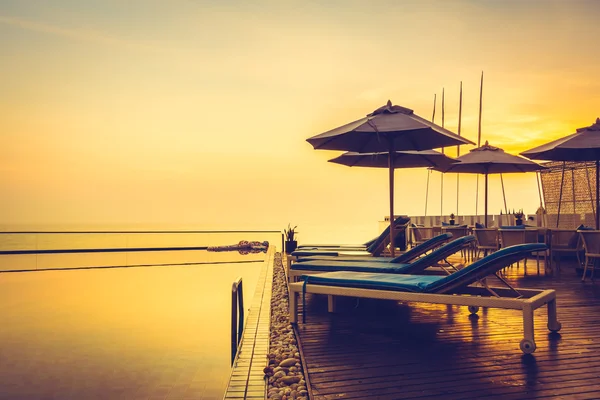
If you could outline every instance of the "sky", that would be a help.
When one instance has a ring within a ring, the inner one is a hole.
[[[290,223],[298,226],[298,241],[363,242],[378,233],[380,220],[389,213],[387,170],[345,167],[326,162],[341,152],[314,150],[306,139],[364,116],[389,101],[412,109],[419,115],[430,120],[437,95],[436,123],[441,124],[441,94],[444,89],[444,127],[457,132],[459,88],[463,83],[462,135],[477,142],[480,77],[484,71],[482,140],[515,154],[592,124],[600,114],[600,83],[597,78],[600,1],[512,1],[254,1],[133,1],[91,0],[19,1],[0,0],[0,189],[0,230],[18,227],[94,226],[205,229],[283,229]],[[427,197],[428,214],[475,214],[475,176],[462,175],[457,211],[456,175],[446,175],[441,196],[441,174],[422,169],[396,170],[395,213],[423,216]],[[533,213],[540,204],[535,174],[503,175],[508,207]],[[490,177],[490,213],[498,213],[503,207],[499,176]],[[483,210],[481,193],[478,213]]]

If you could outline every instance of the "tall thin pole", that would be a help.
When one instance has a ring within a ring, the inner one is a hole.
[[[481,75],[480,90],[480,95],[479,112],[478,133],[478,140],[477,144],[479,148],[480,147],[481,139],[481,133],[482,113],[482,99],[483,79],[483,70]]]
[[[485,176],[485,199],[484,218],[484,222],[486,229],[489,225],[488,224],[488,173],[486,173]]]
[[[481,131],[482,109],[482,100],[483,78],[483,70],[481,75],[480,90],[479,114],[478,131],[478,136],[477,147],[480,147],[481,139]],[[479,185],[479,181],[478,179],[479,175],[477,175],[476,184],[476,215],[478,215],[478,203]],[[487,228],[487,223],[486,226]]]
[[[441,187],[440,208],[440,217],[444,216],[443,215],[443,205],[444,183],[444,173],[441,173]],[[442,94],[442,128],[444,128],[445,116],[445,102],[444,100],[445,96],[444,89],[443,87]],[[444,154],[444,149],[442,146],[442,154]]]
[[[459,108],[458,130],[458,135],[461,136],[461,131],[462,109],[462,80],[460,83]],[[459,213],[459,178],[460,174],[456,174],[457,182],[457,191],[456,189],[457,194],[456,205],[456,214],[458,217]],[[457,157],[461,156],[460,155],[460,147],[461,146],[457,145]]]
[[[571,168],[572,189],[573,201],[573,214],[576,214],[576,198],[575,183],[575,179],[574,168]]]
[[[541,178],[541,173],[538,171],[536,174],[536,178],[537,182],[538,190],[540,204],[540,208],[543,208],[542,194],[540,182]],[[591,189],[590,191],[590,197],[591,195]],[[588,180],[588,185],[589,183],[589,178]]]
[[[557,214],[556,228],[560,227],[559,226],[560,215],[562,199],[563,188],[564,182],[565,168],[566,162],[563,161],[563,165],[561,179],[560,191],[559,198]]]
[[[595,205],[591,188],[591,186],[589,174],[589,166],[586,162],[585,171],[586,169],[586,176],[588,185],[588,189],[590,198],[590,203],[592,211],[594,217],[594,221],[596,221],[596,214]]]
[[[427,172],[427,177],[426,192],[425,207],[425,211],[424,216],[427,216],[428,197],[429,186],[429,182],[430,178],[431,170],[428,169]]]
[[[539,172],[536,172],[536,178],[540,203],[540,219],[542,219],[538,222],[538,226],[546,226],[546,222],[544,216],[545,215],[542,197],[541,180],[541,172],[537,171]],[[590,197],[591,195],[591,190],[590,192]],[[588,179],[588,183],[589,185],[589,181]]]
[[[596,213],[595,217],[596,221],[596,230],[600,230],[600,213],[598,207],[599,209],[600,199],[600,160],[596,160],[595,165],[596,163]]]
[[[389,168],[389,186],[390,208],[390,249],[391,257],[395,257],[394,229],[394,218],[395,220],[394,211],[394,178],[393,155],[394,151],[393,144],[393,140],[390,139],[389,142],[388,166]]]
[[[505,192],[505,189],[503,181],[503,176],[501,173],[500,176],[501,184],[503,197],[505,212],[505,214],[508,214],[507,207]]]
[[[425,209],[425,216],[427,216],[428,197],[429,187],[429,182],[430,178],[431,170],[428,170],[427,181],[426,186],[426,190]],[[436,122],[435,121],[436,101],[436,94],[434,94],[433,114],[432,115],[432,123]]]

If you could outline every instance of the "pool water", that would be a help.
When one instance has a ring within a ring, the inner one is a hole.
[[[99,269],[36,271],[32,272],[0,273],[0,399],[222,399],[230,373],[230,333],[231,285],[238,276],[243,276],[245,307],[248,311],[263,263],[256,262]]]

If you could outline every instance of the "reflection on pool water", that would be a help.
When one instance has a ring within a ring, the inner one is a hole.
[[[243,276],[245,308],[249,308],[262,264],[257,262],[125,268],[43,271],[32,272],[0,273],[0,399],[142,399],[157,398],[180,399],[188,398],[207,399],[222,398],[230,372],[230,334],[231,286],[236,277]]]

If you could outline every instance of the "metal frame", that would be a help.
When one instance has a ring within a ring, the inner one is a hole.
[[[536,349],[534,334],[534,310],[546,305],[548,310],[548,329],[554,332],[561,330],[561,325],[557,318],[556,294],[554,290],[522,289],[517,290],[521,297],[515,298],[514,289],[499,287],[491,287],[498,297],[490,295],[488,288],[471,286],[445,294],[403,292],[390,290],[365,289],[348,287],[298,283],[289,283],[289,301],[290,321],[293,325],[298,323],[298,296],[305,293],[328,295],[328,312],[335,312],[335,296],[341,296],[379,299],[437,304],[458,305],[468,306],[471,313],[476,313],[480,307],[520,310],[523,316],[523,338],[520,342],[520,349],[527,354],[533,353]]]

